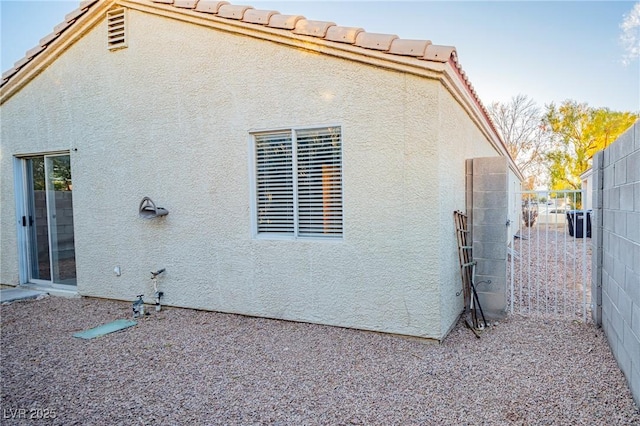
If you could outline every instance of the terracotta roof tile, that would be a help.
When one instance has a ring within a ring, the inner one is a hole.
[[[302,35],[306,35],[315,37],[324,38],[329,28],[336,25],[334,22],[317,21],[302,19],[297,22],[295,27],[292,32],[296,34]]]
[[[72,25],[73,22],[64,21],[54,27],[53,32],[57,34],[59,34],[63,32],[65,30]]]
[[[18,68],[14,67],[13,67],[8,70],[4,72],[3,71],[2,78],[3,80],[7,80],[12,76],[18,71]]]
[[[290,30],[294,29],[298,21],[305,19],[305,17],[301,15],[282,15],[273,15],[270,20],[268,26],[271,27]]]
[[[423,59],[432,61],[443,62],[447,62],[453,55],[455,59],[455,47],[451,46],[446,46],[436,45],[430,44],[426,49]]]
[[[418,57],[423,57],[428,46],[431,45],[431,41],[427,40],[416,40],[400,39],[396,39],[392,41],[389,53],[399,55],[411,56]]]
[[[59,36],[59,33],[52,32],[40,40],[39,44],[42,46],[46,46],[49,44]]]
[[[196,6],[195,11],[213,14],[217,14],[220,7],[224,5],[228,5],[230,3],[226,1],[203,0],[200,0]]]
[[[45,50],[46,46],[39,45],[31,49],[26,52],[25,57],[29,58],[33,58],[34,57],[44,50]]]
[[[393,41],[399,38],[397,35],[381,34],[364,32],[360,32],[357,37],[355,44],[360,47],[376,50],[385,51],[389,50]]]
[[[189,9],[193,9],[197,6],[198,0],[174,0],[174,4],[173,2],[174,7],[184,8]]]
[[[32,59],[27,56],[24,57],[16,62],[15,61],[14,68],[15,68],[19,70],[21,68],[31,60]]]
[[[326,40],[327,42],[348,43],[364,49],[368,49],[395,55],[411,56],[417,59],[443,63],[450,62],[482,110],[486,111],[468,80],[468,76],[462,70],[454,47],[434,45],[428,40],[411,40],[399,39],[396,35],[368,33],[361,28],[338,26],[332,22],[307,20],[303,15],[283,15],[275,11],[265,10],[257,10],[250,6],[233,5],[226,1],[202,0],[135,0],[139,2],[160,3],[173,6],[176,10],[189,9],[198,12],[215,15],[219,18],[238,20],[251,24],[261,25],[283,30],[288,30],[300,36],[309,36]],[[97,3],[107,0],[87,0],[80,3],[80,7],[65,16],[65,21],[56,26],[52,33],[41,39],[39,45],[28,51],[25,57],[17,62],[13,68],[3,73],[1,87],[5,84],[26,64],[35,56],[41,53],[88,10]]]
[[[242,20],[246,11],[254,8],[250,6],[244,6],[227,4],[221,6],[218,11],[218,17],[233,19],[238,20]]]
[[[96,3],[99,0],[86,0],[80,2],[80,8],[84,10],[85,10],[89,9],[92,5]]]
[[[268,25],[271,17],[280,13],[276,11],[266,10],[262,10],[250,9],[246,11],[242,20],[244,22],[253,23],[263,25]]]
[[[75,21],[78,17],[84,14],[88,9],[86,7],[85,9],[81,8],[78,8],[64,16],[67,22],[71,22]]]
[[[327,40],[332,41],[344,43],[355,44],[358,33],[359,34],[365,31],[361,28],[351,27],[336,26],[329,27],[326,34],[324,38]]]

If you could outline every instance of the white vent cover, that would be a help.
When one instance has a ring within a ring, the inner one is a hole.
[[[126,9],[122,8],[118,9],[107,11],[107,33],[108,49],[113,50],[127,47],[126,30]]]

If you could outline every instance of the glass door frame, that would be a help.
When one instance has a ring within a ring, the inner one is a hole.
[[[55,200],[51,200],[51,196],[55,197],[54,190],[50,186],[47,164],[52,157],[63,156],[70,156],[70,151],[58,151],[54,152],[27,154],[14,157],[14,181],[16,204],[16,217],[19,264],[19,284],[29,284],[56,289],[77,291],[77,284],[64,284],[54,281],[54,269],[59,267],[53,263],[58,254],[53,254],[51,222],[52,211],[55,207]],[[32,267],[34,246],[30,233],[32,232],[31,223],[27,226],[26,221],[30,221],[29,215],[33,214],[32,207],[33,199],[30,184],[33,178],[28,175],[31,169],[28,164],[29,160],[42,156],[45,163],[45,192],[47,213],[47,218],[50,280],[33,278]]]

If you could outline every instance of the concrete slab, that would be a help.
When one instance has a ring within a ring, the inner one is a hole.
[[[11,302],[18,300],[36,299],[38,297],[42,295],[47,295],[48,293],[41,291],[29,290],[18,288],[13,288],[9,289],[4,289],[0,290],[0,303]]]
[[[123,320],[125,319],[120,319],[97,327],[73,334],[73,337],[89,340],[95,338],[99,337],[137,325],[137,321]]]

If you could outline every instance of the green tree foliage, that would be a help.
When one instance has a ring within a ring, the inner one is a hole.
[[[613,142],[638,119],[640,115],[629,112],[618,112],[612,111],[607,108],[593,108],[584,103],[568,100],[557,106],[553,103],[547,106],[543,122],[546,128],[551,131],[554,136],[554,148],[546,154],[549,165],[551,189],[560,190],[565,189],[576,190],[581,188],[580,175],[586,171],[591,165],[591,159],[595,153],[607,147]]]
[[[70,157],[68,156],[59,156],[53,157],[51,164],[48,171],[49,175],[45,176],[45,157],[35,157],[30,160],[31,164],[33,190],[47,190],[45,180],[49,179],[50,190],[61,191],[67,191],[71,190],[71,176]]]

